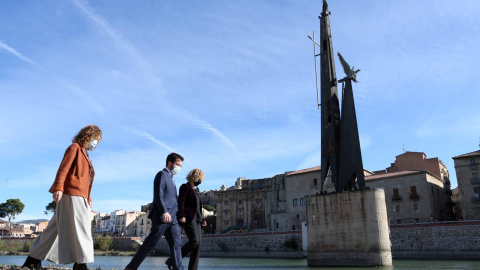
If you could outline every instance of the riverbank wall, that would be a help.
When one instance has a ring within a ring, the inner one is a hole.
[[[390,236],[392,247],[392,254],[394,259],[469,259],[480,260],[480,221],[467,222],[463,221],[461,222],[451,222],[418,224],[414,224],[391,227]]]
[[[470,222],[451,222],[402,225],[390,227],[390,236],[392,248],[393,259],[467,259],[480,260],[480,221]],[[215,234],[202,236],[201,254],[205,257],[267,257],[300,258],[305,257],[308,251],[302,250],[302,235],[300,231],[293,231],[289,232],[261,233]],[[119,251],[135,251],[141,243],[139,238],[122,237],[113,239],[113,249]],[[11,239],[0,239],[4,246],[10,246],[15,245],[22,246],[32,242],[32,239]],[[169,255],[168,245],[165,239],[161,239],[156,248],[154,254],[161,255]],[[182,244],[189,240],[182,237]]]

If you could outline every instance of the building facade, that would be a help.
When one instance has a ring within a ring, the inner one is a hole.
[[[444,197],[448,196],[444,191],[443,183],[439,177],[427,171],[402,171],[383,174],[366,176],[366,185],[371,188],[384,189],[388,217],[390,225],[410,223],[418,223],[447,220],[445,214],[447,211]]]
[[[468,220],[480,220],[480,180],[479,176],[480,172],[479,168],[480,158],[480,150],[469,153],[453,157],[456,173],[458,185],[458,188],[463,219]]]
[[[442,220],[455,220],[454,208],[454,204],[452,200],[452,196],[451,185],[449,177],[449,172],[445,164],[437,157],[428,159],[426,154],[422,152],[412,152],[408,151],[398,156],[397,155],[394,163],[384,170],[377,171],[373,172],[377,175],[379,174],[390,173],[405,171],[427,171],[438,177],[442,181],[445,195],[446,193],[444,205],[445,204]]]
[[[452,201],[454,205],[454,213],[456,217],[457,221],[459,219],[463,219],[463,216],[461,203],[459,191],[458,185],[457,188],[453,189],[452,192]]]
[[[116,220],[116,228],[115,232],[120,236],[134,236],[135,234],[134,222],[135,220],[142,212],[136,211],[126,211],[122,214],[117,215]]]

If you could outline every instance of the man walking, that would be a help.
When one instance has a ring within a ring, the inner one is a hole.
[[[144,242],[125,269],[126,270],[136,270],[146,257],[155,247],[157,243],[164,234],[170,248],[171,264],[168,269],[183,270],[182,261],[180,228],[176,216],[178,208],[177,203],[177,190],[173,179],[173,175],[177,174],[181,169],[184,158],[180,155],[176,153],[172,153],[167,156],[166,163],[166,167],[155,176],[154,183],[154,196],[152,205],[148,216],[152,221],[152,226],[151,231]]]

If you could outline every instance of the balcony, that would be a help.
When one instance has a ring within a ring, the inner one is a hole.
[[[480,184],[480,179],[478,178],[471,178],[471,183],[475,185],[476,184]]]
[[[392,197],[392,201],[401,201],[402,199],[402,197],[393,195]]]
[[[475,170],[478,168],[477,165],[470,165],[470,169]]]
[[[414,194],[410,194],[409,198],[412,200],[419,200],[419,195],[415,193]]]

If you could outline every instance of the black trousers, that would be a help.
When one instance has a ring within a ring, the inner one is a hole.
[[[170,249],[170,255],[173,259],[173,263],[174,269],[183,270],[182,261],[180,250],[181,241],[180,228],[178,224],[166,223],[160,224],[152,224],[152,229],[150,233],[144,241],[128,265],[129,268],[136,270],[147,256],[155,247],[157,243],[161,238],[164,235],[169,245]]]
[[[201,223],[195,222],[197,221],[193,221],[188,224],[184,224],[180,223],[186,234],[189,240],[189,241],[182,246],[181,251],[183,257],[190,253],[190,258],[188,268],[188,270],[197,270],[199,261],[201,241]]]

